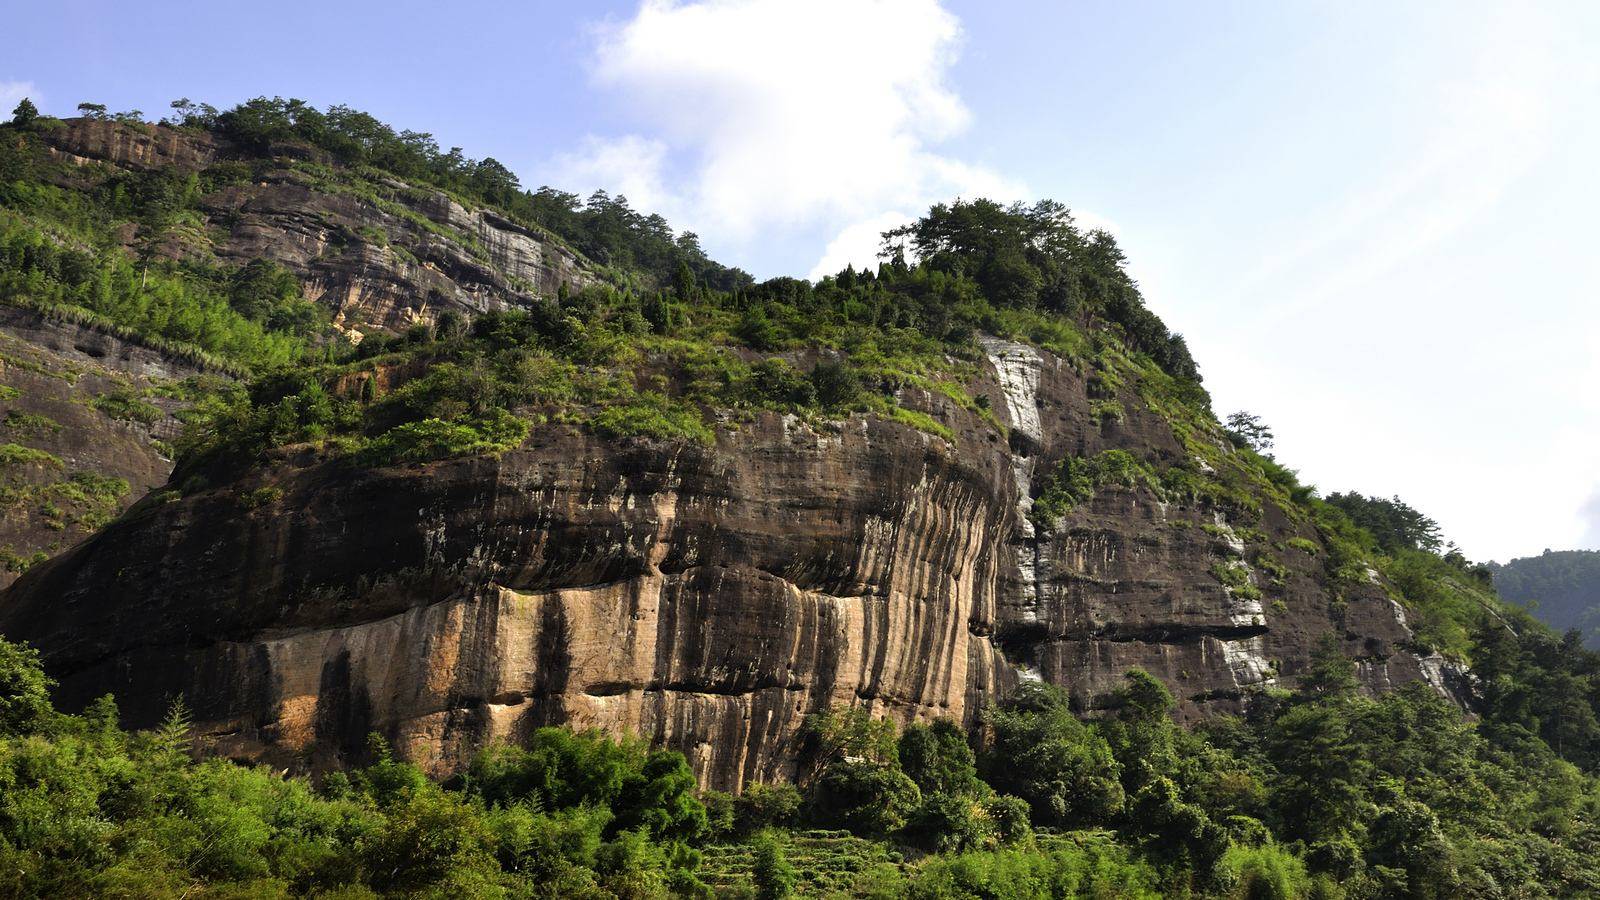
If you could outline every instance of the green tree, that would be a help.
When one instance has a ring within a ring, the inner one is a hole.
[[[1356,492],[1330,494],[1325,501],[1344,512],[1358,526],[1370,533],[1376,540],[1379,549],[1389,553],[1404,549],[1422,550],[1432,553],[1438,552],[1443,543],[1438,523],[1415,509],[1396,496],[1390,499],[1364,496]]]
[[[1083,827],[1109,823],[1122,813],[1125,797],[1120,781],[1120,768],[1106,739],[1074,716],[1061,690],[1038,682],[1023,682],[1012,696],[983,713],[990,738],[980,757],[984,778],[994,789],[1020,797],[1031,805],[1035,823],[1061,827]]]
[[[48,694],[53,683],[45,674],[37,651],[25,645],[9,642],[0,636],[0,737],[33,734],[47,727],[54,714]]]
[[[1230,440],[1238,447],[1251,449],[1259,453],[1265,453],[1273,448],[1274,436],[1271,430],[1259,416],[1243,411],[1238,411],[1228,415],[1225,431]]]
[[[1359,688],[1354,661],[1343,652],[1339,636],[1333,632],[1325,632],[1318,639],[1311,651],[1308,668],[1299,678],[1299,690],[1303,695],[1334,700],[1342,700],[1353,696]]]
[[[778,839],[770,832],[762,832],[755,841],[752,877],[757,889],[757,897],[761,900],[782,900],[792,895],[798,880],[798,873],[789,861]]]
[[[898,757],[903,771],[918,787],[924,795],[937,794],[956,796],[976,795],[983,787],[977,776],[974,754],[962,729],[949,719],[938,719],[929,725],[911,724],[901,734],[898,741]]]
[[[23,97],[14,109],[10,125],[25,129],[31,126],[39,118],[39,111],[29,98]]]

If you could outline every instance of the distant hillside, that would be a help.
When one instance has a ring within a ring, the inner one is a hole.
[[[1547,551],[1540,556],[1515,559],[1503,565],[1496,563],[1490,565],[1496,586],[1504,599],[1529,607],[1537,617],[1558,630],[1578,629],[1583,633],[1586,646],[1600,650],[1600,550]]]

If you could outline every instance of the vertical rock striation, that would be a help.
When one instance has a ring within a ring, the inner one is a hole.
[[[69,707],[112,690],[133,725],[155,721],[172,695],[185,695],[214,751],[299,768],[331,768],[357,758],[371,730],[437,773],[459,768],[475,748],[552,722],[634,732],[684,752],[707,785],[725,789],[792,774],[803,717],[832,704],[856,704],[901,721],[946,717],[971,722],[986,701],[1028,677],[1063,685],[1086,711],[1103,704],[1128,667],[1144,667],[1171,685],[1186,716],[1241,707],[1252,691],[1296,672],[1321,633],[1339,632],[1375,689],[1421,678],[1449,689],[1442,665],[1404,650],[1410,632],[1380,585],[1348,592],[1336,606],[1315,555],[1287,547],[1271,603],[1219,580],[1216,566],[1240,564],[1241,539],[1212,507],[1166,501],[1147,488],[1104,490],[1051,529],[1028,520],[1035,481],[1064,457],[1120,447],[1158,464],[1188,459],[1170,424],[1125,391],[1123,419],[1093,417],[1086,377],[1062,359],[1025,345],[985,338],[986,370],[968,387],[998,413],[1010,440],[999,441],[991,423],[939,396],[924,397],[925,411],[951,427],[953,442],[870,416],[817,425],[770,413],[720,434],[714,447],[643,441],[611,443],[567,426],[540,427],[519,449],[502,455],[365,471],[309,447],[290,448],[242,482],[138,509],[75,550],[30,572],[0,600],[0,632],[39,645]],[[1268,502],[1255,529],[1274,545],[1317,534]],[[270,483],[282,497],[248,510],[237,498]]]

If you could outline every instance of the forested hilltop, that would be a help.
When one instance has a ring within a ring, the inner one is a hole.
[[[1530,609],[1537,618],[1558,630],[1577,630],[1589,649],[1600,649],[1600,550],[1547,551],[1539,556],[1514,559],[1504,564],[1490,563],[1497,590],[1507,600]]]
[[[1187,346],[1147,308],[1109,234],[1081,230],[1060,203],[953,202],[888,235],[877,269],[757,283],[619,198],[523,190],[509,171],[349,109],[262,98],[222,112],[180,100],[165,125],[87,105],[83,119],[55,121],[24,103],[0,132],[0,301],[8,310],[0,472],[6,516],[75,523],[86,543],[11,547],[6,564],[27,571],[0,599],[0,888],[4,896],[1548,897],[1600,895],[1600,657],[1497,597],[1489,572],[1446,545],[1436,523],[1400,500],[1318,491],[1273,457],[1267,425],[1244,413],[1218,422]],[[115,428],[169,460],[172,475],[146,497],[97,502],[80,458],[48,442],[87,428]],[[46,413],[83,407],[102,417],[64,422]]]

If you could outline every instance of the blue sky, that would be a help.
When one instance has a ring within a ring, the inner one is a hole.
[[[818,273],[871,254],[876,232],[950,196],[1054,197],[1117,234],[1152,307],[1189,338],[1220,412],[1250,408],[1276,428],[1279,457],[1324,489],[1400,495],[1439,520],[1472,557],[1504,559],[1553,547],[1600,547],[1600,273],[1595,216],[1600,201],[1600,4],[1439,2],[987,3],[923,0],[716,0],[704,3],[342,4],[7,3],[1,17],[15,36],[0,59],[0,103],[25,93],[56,115],[85,100],[157,114],[180,95],[224,106],[262,93],[349,104],[511,166],[528,185],[610,189],[699,232],[713,256],[763,275]]]

